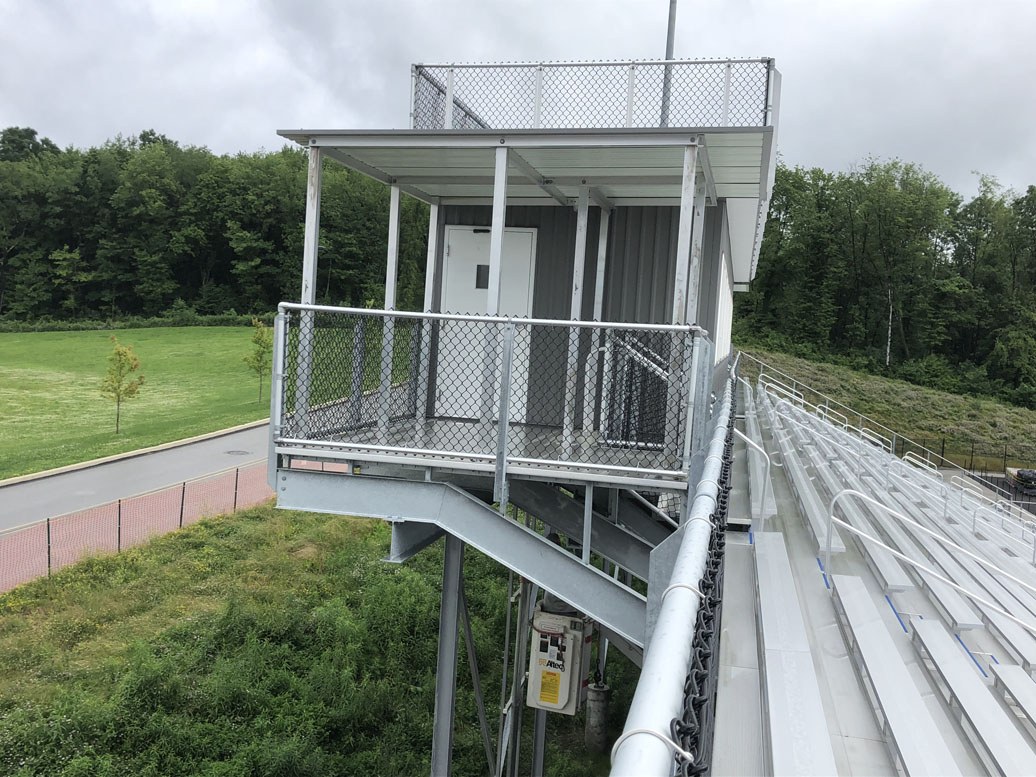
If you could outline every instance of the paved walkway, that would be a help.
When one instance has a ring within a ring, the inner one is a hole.
[[[266,458],[268,453],[268,424],[225,435],[77,470],[0,487],[0,531],[32,522],[128,497]]]

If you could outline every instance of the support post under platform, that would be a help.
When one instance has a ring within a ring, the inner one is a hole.
[[[445,550],[439,634],[431,764],[431,777],[450,777],[451,769],[458,646],[458,625],[463,564],[464,543],[457,537],[447,533],[445,540]]]

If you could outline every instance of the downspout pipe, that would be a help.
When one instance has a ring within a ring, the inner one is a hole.
[[[710,517],[717,507],[723,456],[733,403],[732,381],[728,380],[724,393],[717,407],[714,426],[708,443],[702,476],[696,489],[669,585],[664,593],[656,624],[644,656],[641,673],[622,734],[613,747],[611,777],[667,777],[672,774],[676,762],[674,746],[669,743],[671,721],[683,713],[685,679],[690,669],[692,645],[699,602],[698,589],[706,568],[712,528]]]

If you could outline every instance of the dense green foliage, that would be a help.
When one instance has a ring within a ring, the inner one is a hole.
[[[994,180],[983,176],[978,195],[966,203],[931,174],[909,163],[870,161],[858,169],[838,174],[816,169],[779,167],[757,273],[751,293],[737,296],[737,336],[743,343],[757,343],[810,356],[851,356],[855,366],[884,371],[889,350],[889,373],[910,381],[955,392],[994,395],[1036,409],[1036,186],[1019,195],[1000,189]]]
[[[118,138],[96,148],[60,150],[27,127],[0,131],[0,320],[30,321],[42,318],[99,319],[158,315],[178,304],[182,313],[269,312],[279,301],[299,298],[307,159],[304,150],[286,147],[277,152],[217,156],[204,148],[186,147],[150,130],[130,139]],[[386,186],[327,162],[323,177],[318,301],[359,306],[383,296],[388,207]],[[404,197],[401,218],[399,304],[406,309],[420,302],[428,208]]]
[[[380,562],[388,547],[388,530],[382,522],[278,511],[268,507],[206,521],[118,556],[93,559],[0,597],[0,773],[16,777],[221,776],[427,775],[431,736],[442,553],[437,545],[403,566]],[[501,568],[473,551],[465,561],[468,605],[490,716],[497,706],[507,578]],[[581,720],[551,715],[548,758],[550,774],[575,776],[605,773],[607,758],[589,759],[581,747]],[[486,773],[470,679],[460,658],[454,763],[457,776]],[[616,671],[624,671],[629,691],[630,664],[616,659]]]
[[[119,330],[119,342],[132,346],[142,363],[148,382],[130,406],[124,406],[120,434],[114,435],[114,407],[100,392],[112,346],[107,331],[0,333],[0,406],[5,411],[0,439],[0,479],[61,466],[177,440],[264,418],[269,415],[269,402],[257,402],[255,377],[242,359],[254,351],[249,327],[207,327],[196,326]],[[265,449],[255,453],[257,458],[265,455]]]

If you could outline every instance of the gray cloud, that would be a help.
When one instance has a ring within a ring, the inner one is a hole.
[[[0,0],[0,125],[30,125],[62,145],[86,146],[151,126],[181,141],[230,152],[279,147],[278,127],[406,127],[411,62],[653,58],[664,52],[667,0],[305,0],[297,3],[284,0],[165,0],[94,2],[67,0]],[[997,176],[1005,185],[1021,188],[1036,181],[1036,104],[1031,98],[1036,72],[1028,45],[1036,26],[1036,4],[1027,0],[992,0],[982,5],[955,0],[730,0],[712,4],[682,0],[678,18],[677,56],[774,56],[784,76],[780,148],[787,163],[843,170],[870,155],[918,162],[967,195],[975,190],[974,169]]]

